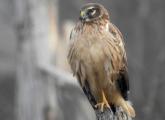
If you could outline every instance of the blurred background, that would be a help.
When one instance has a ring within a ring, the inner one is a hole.
[[[164,0],[0,0],[0,120],[95,120],[95,115],[82,91],[75,80],[72,76],[66,59],[67,51],[67,45],[70,32],[79,17],[79,10],[84,3],[93,2],[98,2],[104,5],[110,12],[110,17],[112,21],[120,30],[123,34],[126,45],[128,60],[131,89],[130,98],[136,110],[136,120],[165,120],[165,93],[165,39],[165,13]]]

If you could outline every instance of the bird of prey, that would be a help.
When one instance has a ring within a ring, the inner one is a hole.
[[[93,101],[93,105],[103,111],[105,107],[118,106],[122,108],[130,117],[135,117],[135,113],[134,109],[128,101],[129,83],[128,79],[127,66],[127,59],[123,39],[123,37],[121,33],[118,29],[110,20],[108,12],[101,4],[95,3],[88,3],[81,8],[80,13],[79,21],[72,30],[70,35],[68,55],[68,60],[74,75],[76,76],[84,92],[87,96],[90,101]]]

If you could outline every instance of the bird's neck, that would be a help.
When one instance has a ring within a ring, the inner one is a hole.
[[[100,19],[98,20],[97,20],[89,22],[79,22],[77,25],[77,30],[81,30],[80,31],[83,35],[84,32],[90,34],[97,34],[99,32],[100,33],[104,31],[105,33],[105,31],[109,31],[109,25],[108,27],[109,23],[109,20],[105,19]]]

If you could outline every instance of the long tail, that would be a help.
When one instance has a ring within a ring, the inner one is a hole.
[[[121,96],[118,100],[118,103],[117,104],[123,108],[123,109],[129,116],[134,118],[136,116],[135,111],[130,102],[129,101],[125,101]]]

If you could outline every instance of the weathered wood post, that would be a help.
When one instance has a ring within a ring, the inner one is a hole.
[[[98,111],[100,110],[95,110],[96,115],[97,119],[98,120],[132,120],[132,118],[131,118],[126,114],[125,114],[121,108],[117,108],[116,111],[115,115],[112,111],[113,110],[107,109],[103,112]]]
[[[132,118],[127,115],[122,109],[121,107],[117,107],[115,108],[115,112],[112,111],[112,109],[108,109],[108,108],[103,111],[104,112],[100,111],[97,107],[96,109],[94,105],[92,102],[92,100],[91,102],[89,98],[89,100],[94,110],[96,115],[96,119],[99,120],[132,120]]]

